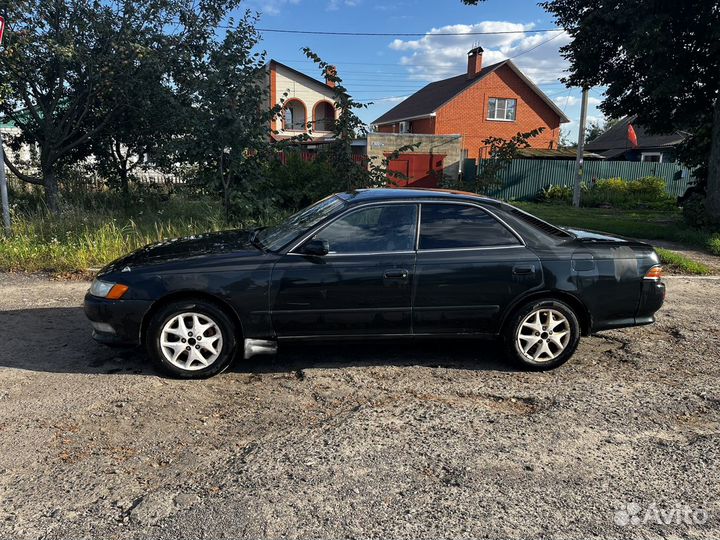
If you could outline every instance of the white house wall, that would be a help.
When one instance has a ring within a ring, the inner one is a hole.
[[[306,113],[306,122],[314,120],[313,114],[315,106],[320,102],[325,101],[334,104],[334,91],[331,87],[326,86],[322,83],[313,84],[299,77],[289,70],[280,65],[275,64],[276,68],[275,93],[275,103],[279,103],[283,98],[287,101],[293,99],[299,100],[305,105]],[[285,130],[284,131],[283,126],[282,118],[276,119],[276,128],[282,136],[293,136],[302,132]],[[327,132],[311,132],[309,136],[327,136]],[[283,96],[286,92],[287,96]]]

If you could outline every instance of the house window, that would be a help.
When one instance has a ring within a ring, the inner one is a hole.
[[[306,125],[306,114],[304,104],[297,100],[290,100],[285,106],[283,118],[284,129],[294,131],[305,131]]]
[[[641,162],[662,162],[662,153],[658,152],[643,152],[641,155]]]
[[[328,132],[333,130],[335,121],[335,108],[330,102],[323,101],[316,104],[315,109],[314,125],[315,131],[322,132]]]
[[[516,118],[517,99],[495,98],[489,98],[488,119],[493,120],[514,121]]]
[[[399,133],[410,133],[411,131],[411,125],[409,121],[401,121],[399,124]]]

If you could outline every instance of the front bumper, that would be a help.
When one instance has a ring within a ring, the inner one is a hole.
[[[143,319],[151,307],[152,302],[145,300],[122,300],[112,301],[86,294],[84,302],[84,311],[93,326],[92,337],[97,341],[104,344],[114,346],[136,346],[141,344],[141,328]]]

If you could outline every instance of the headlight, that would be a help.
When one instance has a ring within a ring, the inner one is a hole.
[[[126,285],[95,279],[92,283],[89,292],[92,296],[114,300],[118,300],[127,292],[128,288]]]

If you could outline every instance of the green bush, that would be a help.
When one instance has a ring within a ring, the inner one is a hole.
[[[274,205],[281,210],[290,211],[295,211],[305,207],[328,195],[343,189],[335,175],[333,167],[325,158],[323,154],[318,155],[313,161],[305,161],[299,152],[288,151],[285,165],[276,159],[269,164],[264,183],[264,189],[267,193],[272,195]]]
[[[559,202],[568,203],[572,201],[573,189],[571,186],[555,185],[549,185],[541,190],[537,198],[538,202],[546,202],[550,203],[555,202]]]
[[[582,198],[582,205],[591,207],[604,206],[609,206],[621,208],[650,208],[654,209],[671,208],[675,205],[674,199],[667,193],[664,179],[657,177],[649,176],[634,180],[627,180],[620,178],[613,178],[600,180],[585,193]]]

